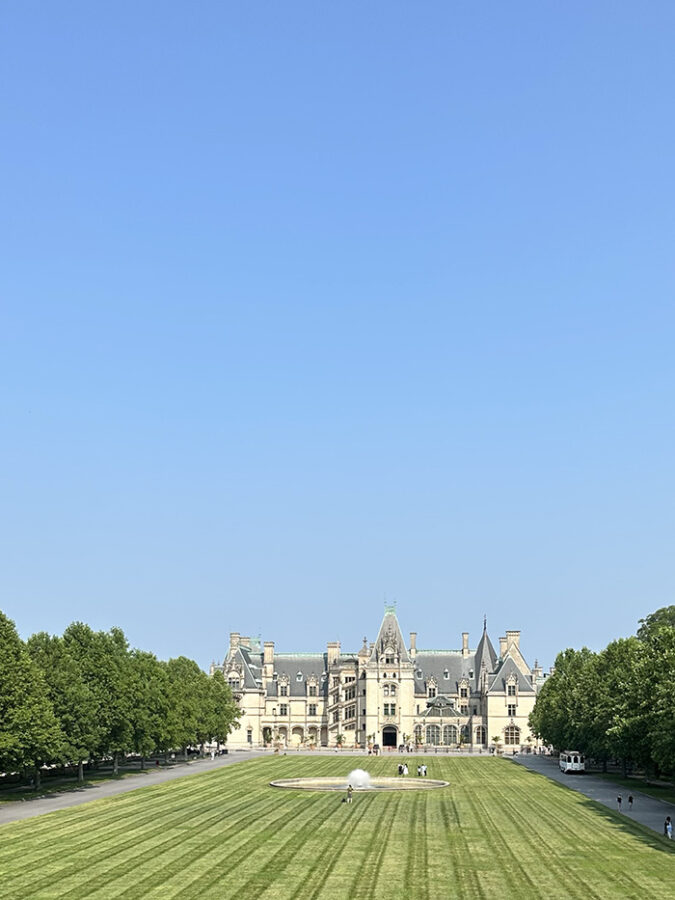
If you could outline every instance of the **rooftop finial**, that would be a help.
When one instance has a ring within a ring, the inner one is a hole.
[[[487,618],[486,614],[484,614],[484,617],[483,630],[485,634],[487,630]]]
[[[385,614],[396,614],[396,601],[390,602],[385,601],[384,605],[385,609]]]

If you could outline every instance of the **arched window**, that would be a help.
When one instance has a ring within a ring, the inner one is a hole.
[[[415,742],[420,745],[423,741],[423,729],[421,725],[417,725],[414,729]]]
[[[440,727],[437,725],[429,725],[426,729],[426,743],[433,746],[436,746],[440,744]]]
[[[506,728],[504,734],[505,735],[504,740],[505,745],[514,746],[520,744],[520,730],[516,725],[511,725]]]
[[[447,725],[443,727],[443,744],[447,746],[453,745],[457,743],[457,731],[456,726],[452,725]]]
[[[486,745],[486,731],[484,726],[480,725],[475,728],[475,744]]]
[[[389,686],[387,685],[385,685],[383,689],[383,695],[385,696],[389,696]]]

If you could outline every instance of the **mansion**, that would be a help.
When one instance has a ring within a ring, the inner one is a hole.
[[[212,663],[211,672],[222,671],[241,709],[239,726],[229,735],[228,746],[235,748],[257,747],[272,744],[287,746],[364,748],[376,745],[393,748],[403,745],[483,748],[496,742],[507,751],[536,744],[527,724],[543,674],[537,663],[531,670],[520,651],[520,631],[508,631],[500,639],[497,653],[488,635],[486,623],[476,649],[470,649],[468,632],[463,633],[460,650],[417,650],[415,632],[411,632],[408,646],[403,638],[394,607],[387,605],[376,641],[369,644],[365,638],[358,652],[344,652],[338,642],[328,642],[324,653],[278,653],[272,641],[261,642],[231,632],[229,649],[223,665]]]

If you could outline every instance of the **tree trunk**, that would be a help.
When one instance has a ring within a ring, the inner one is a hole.
[[[165,765],[168,765],[168,751],[165,751],[164,754],[164,761]]]
[[[82,784],[84,780],[83,766],[83,762],[80,758],[78,761],[78,770],[77,779],[78,783]]]
[[[186,761],[187,763],[188,757],[188,749],[186,745],[183,749],[184,761]]]
[[[116,750],[113,755],[113,775],[116,776],[119,774],[119,768],[118,753]]]
[[[627,777],[627,760],[624,758],[622,760],[623,778]]]
[[[34,784],[35,790],[39,790],[41,786],[41,771],[40,767],[36,764],[34,771]]]
[[[141,757],[141,765],[140,767],[142,772],[145,768],[145,757],[143,754]]]
[[[608,769],[607,764],[607,760],[605,759],[603,759],[602,764],[602,769],[603,773],[607,773]]]

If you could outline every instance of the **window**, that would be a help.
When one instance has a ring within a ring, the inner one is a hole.
[[[310,704],[309,707],[309,715],[312,716],[316,716],[317,714],[317,705],[315,704]]]
[[[396,687],[395,685],[391,685],[390,690],[390,694],[391,696],[395,696],[396,694]]]
[[[312,697],[316,697],[317,695],[317,687],[314,685],[310,685],[308,689],[308,695]]]
[[[447,668],[444,670],[444,674],[443,676],[445,680],[449,680],[450,674],[449,675],[449,671]]]
[[[440,744],[441,732],[440,727],[436,725],[431,725],[426,727],[426,743],[430,745],[436,746]]]
[[[457,731],[456,726],[452,725],[447,725],[443,727],[443,745],[449,746],[457,743]]]
[[[468,715],[468,706],[464,705],[463,704],[460,708],[460,715],[464,716]]]
[[[385,696],[389,696],[389,686],[387,685],[385,685],[383,689],[383,695]]]
[[[356,718],[356,709],[355,705],[351,705],[345,709],[344,716],[344,720],[350,720]]]
[[[228,685],[235,690],[239,690],[240,681],[238,677],[232,676],[228,678]]]
[[[384,703],[384,716],[394,716],[396,713],[396,703]]]
[[[252,744],[253,738],[253,734],[252,729],[247,729],[247,742],[248,744]]]
[[[340,683],[340,681],[339,677],[333,677],[333,685],[332,683],[333,688],[339,687]]]
[[[286,704],[280,704],[279,710],[279,714],[280,716],[284,716],[288,715],[288,705]]]
[[[345,683],[349,683],[355,681],[355,677],[353,676],[348,676],[344,678]]]
[[[362,715],[365,716],[366,714],[366,710],[364,707],[362,710]],[[365,729],[365,724],[363,726]]]
[[[421,725],[417,725],[414,729],[415,742],[420,745],[423,741],[423,730]]]
[[[338,723],[339,721],[339,711],[335,710],[332,715],[332,719],[333,723]]]
[[[460,690],[460,697],[463,698],[467,698],[468,696],[468,688],[466,687],[461,687]]]
[[[514,684],[509,684],[507,687],[507,695],[512,697],[516,695],[516,685]]]
[[[298,672],[296,675],[296,679],[298,682],[302,682],[303,678],[302,672]]]
[[[355,698],[356,694],[356,688],[354,687],[349,687],[345,692],[344,700],[350,700]]]
[[[516,726],[508,726],[505,730],[504,735],[505,733],[504,743],[511,746],[520,744],[520,729]]]
[[[389,664],[390,665],[394,664],[394,657],[390,655],[385,657],[385,664]]]
[[[428,692],[428,698],[432,698],[436,697],[436,688],[434,687],[429,687]]]
[[[485,727],[481,725],[475,728],[475,743],[482,745],[486,745],[486,732]]]
[[[507,707],[507,715],[511,717],[512,717],[516,716],[517,712],[517,708],[515,704],[509,704]]]

